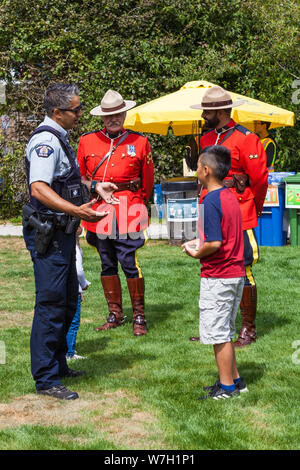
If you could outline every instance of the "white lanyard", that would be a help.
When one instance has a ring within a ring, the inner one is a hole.
[[[109,153],[108,151],[109,157],[108,155],[106,166],[105,168],[103,177],[102,182],[106,181],[105,180],[106,173],[108,164],[111,157],[112,152],[113,148],[113,145],[114,139],[111,139],[111,143]]]
[[[216,141],[214,145],[217,145],[221,135],[224,133],[229,131],[235,127],[233,125],[233,127],[226,129],[222,130],[219,134],[215,128],[215,132],[217,133],[217,137]]]

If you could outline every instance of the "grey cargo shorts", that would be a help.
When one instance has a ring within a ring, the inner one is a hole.
[[[224,279],[217,278],[201,278],[199,307],[200,311],[199,327],[200,341],[204,344],[219,344],[229,342],[233,339],[235,332],[235,321],[242,295],[244,284],[244,277]]]

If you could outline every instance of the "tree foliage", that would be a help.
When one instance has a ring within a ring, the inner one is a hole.
[[[88,111],[99,103],[106,90],[110,88],[116,89],[127,99],[133,99],[141,104],[167,93],[175,91],[188,81],[204,79],[241,94],[247,95],[293,111],[298,115],[300,98],[299,62],[299,0],[224,0],[220,1],[204,0],[117,0],[106,1],[102,0],[28,0],[24,3],[17,0],[2,0],[0,6],[0,79],[7,80],[7,113],[17,110],[43,118],[42,99],[44,89],[50,84],[57,81],[74,81],[80,86],[82,99],[87,106],[79,127],[73,134],[73,144],[77,144],[80,133],[100,128],[99,118],[91,118]],[[156,178],[182,174],[182,159],[187,138],[174,138],[149,135],[157,169]],[[283,128],[275,133],[280,149],[280,170],[300,170],[300,154],[297,143],[300,136],[300,127],[298,121],[294,128]]]

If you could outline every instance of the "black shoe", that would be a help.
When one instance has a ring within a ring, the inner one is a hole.
[[[215,392],[220,386],[221,384],[219,380],[217,380],[214,385],[210,386],[207,386],[203,387],[203,391],[209,392],[208,393],[209,396],[210,394]]]
[[[244,380],[243,377],[240,377],[240,381],[239,382],[235,384],[236,389],[238,389],[240,393],[247,392],[248,392],[248,389]],[[217,380],[214,385],[210,386],[203,387],[203,391],[209,392],[208,393],[209,395],[219,388],[220,384],[221,384],[219,380]]]
[[[71,369],[68,369],[68,372],[62,377],[65,378],[71,378],[76,377],[83,376],[87,373],[84,371],[75,370]]]
[[[203,400],[209,398],[216,400],[231,398],[238,397],[240,396],[240,392],[236,387],[233,391],[222,389],[220,384],[218,387],[216,385],[214,390],[209,392],[207,395],[201,396],[200,395],[199,400]]]
[[[243,377],[240,377],[240,381],[235,385],[236,389],[238,389],[240,393],[247,392],[248,392],[248,389],[244,380]]]
[[[37,390],[36,394],[39,394],[49,396],[60,399],[71,400],[73,400],[79,398],[79,395],[75,392],[68,390],[65,386],[61,385],[57,385],[49,389],[43,390]]]

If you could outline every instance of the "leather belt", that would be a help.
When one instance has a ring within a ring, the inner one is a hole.
[[[120,183],[113,182],[118,187],[118,191],[131,190],[129,191],[135,192],[140,188],[141,184],[141,178],[137,178],[128,182]]]

